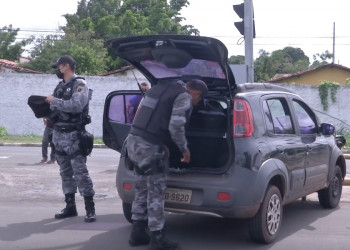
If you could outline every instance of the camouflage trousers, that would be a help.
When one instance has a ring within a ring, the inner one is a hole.
[[[132,206],[132,220],[148,220],[148,226],[151,232],[152,231],[162,230],[164,226],[165,221],[164,210],[164,198],[166,187],[166,179],[164,173],[159,173],[161,174],[156,174],[147,176],[137,175],[137,180],[135,183],[135,197]]]
[[[93,189],[93,184],[88,172],[86,164],[86,157],[80,154],[75,153],[79,150],[79,141],[77,131],[66,133],[55,131],[53,133],[53,142],[55,146],[56,154],[56,159],[60,167],[60,173],[62,181],[62,188],[64,194],[72,193],[76,193],[78,187],[79,193],[83,196],[93,196],[95,193]]]
[[[135,197],[132,206],[132,220],[148,220],[148,226],[151,232],[163,229],[165,221],[164,210],[164,197],[166,189],[166,174],[164,170],[160,173],[155,173],[147,176],[136,173],[135,192]],[[153,162],[154,154],[164,153],[163,151],[159,152],[159,146],[150,143],[137,136],[129,135],[126,146],[128,151],[128,155],[131,161],[141,167]],[[167,167],[166,164],[163,166],[157,166],[163,169]],[[159,164],[164,163],[164,162],[159,162]]]

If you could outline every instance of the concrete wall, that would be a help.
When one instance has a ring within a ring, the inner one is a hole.
[[[34,114],[27,104],[27,100],[30,95],[47,95],[52,93],[58,81],[56,75],[46,74],[41,75],[31,74],[5,73],[0,73],[0,126],[5,127],[10,135],[28,135],[32,134],[41,136],[44,129],[43,120],[35,118]],[[107,95],[114,90],[131,89],[138,89],[137,84],[131,71],[115,76],[106,76],[102,77],[94,76],[87,76],[86,78],[89,88],[93,89],[93,96],[90,105],[90,114],[93,122],[86,127],[91,132],[98,138],[102,138],[102,121],[104,101]],[[304,98],[307,103],[314,109],[322,112],[316,112],[321,121],[327,121],[336,125],[337,129],[345,126],[350,128],[339,120],[343,120],[346,124],[350,124],[349,102],[350,94],[350,87],[346,86],[342,86],[337,90],[337,103],[332,103],[329,96],[329,110],[324,113],[318,93],[318,87],[313,86],[289,84],[280,84],[280,85],[292,90]],[[134,71],[139,82],[144,81],[144,77],[136,71]]]
[[[44,130],[43,119],[37,119],[27,103],[29,95],[41,95],[46,96],[53,93],[54,89],[58,83],[58,78],[52,74],[46,74],[40,75],[34,74],[0,73],[0,125],[6,128],[7,132],[11,135],[30,135],[32,134],[41,136]],[[104,102],[107,95],[114,90],[133,89],[138,89],[136,81],[131,71],[128,71],[116,77],[112,76],[85,76],[89,88],[93,89],[92,99],[90,103],[90,114],[92,118],[92,123],[87,126],[87,130],[92,133],[98,138],[102,138],[102,121]],[[145,81],[145,78],[135,70],[135,74],[139,82]]]
[[[319,91],[318,86],[303,85],[295,84],[275,84],[287,88],[301,96],[310,107],[313,108],[316,114],[319,118],[321,122],[326,122],[334,124],[336,126],[336,130],[343,128],[350,130],[350,93],[350,86],[340,86],[337,91],[336,97],[336,101],[337,102],[333,103],[330,96],[330,92],[329,90],[328,101],[329,106],[327,111],[324,111],[321,102],[319,95]]]

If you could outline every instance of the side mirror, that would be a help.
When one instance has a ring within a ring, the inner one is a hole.
[[[337,146],[341,149],[344,145],[345,147],[346,142],[346,138],[345,137],[341,135],[337,135],[335,139],[336,139],[336,142]]]
[[[320,130],[319,130],[322,134],[327,136],[332,135],[335,133],[335,128],[332,124],[326,123],[322,123],[320,126]]]

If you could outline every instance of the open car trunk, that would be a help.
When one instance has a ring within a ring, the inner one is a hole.
[[[231,108],[233,96],[237,88],[233,74],[227,62],[228,54],[227,49],[221,41],[213,38],[197,36],[173,35],[153,35],[149,36],[141,36],[112,39],[108,42],[111,50],[119,57],[130,63],[146,77],[152,87],[162,81],[178,79],[186,82],[192,79],[202,79],[208,87],[208,101],[214,108],[193,112],[186,129],[186,134],[191,154],[191,161],[188,165],[181,162],[182,155],[175,144],[169,145],[170,157],[170,171],[175,172],[208,172],[220,173],[226,170],[232,161],[233,153],[232,119]],[[125,92],[114,92],[108,95],[106,100],[103,129],[103,137],[105,144],[111,148],[121,152],[123,143],[127,136],[132,122],[128,117],[127,103],[137,92],[129,93]]]
[[[186,136],[191,154],[191,162],[187,164],[181,162],[182,155],[175,143],[168,145],[170,154],[169,161],[169,171],[182,173],[193,172],[205,172],[220,173],[224,171],[230,164],[233,148],[231,123],[232,117],[230,113],[230,101],[225,97],[211,96],[206,100],[211,109],[194,111],[191,116],[186,127]],[[109,94],[106,99],[103,122],[103,140],[108,147],[121,152],[125,140],[129,132],[132,121],[128,120],[127,110],[128,101],[138,95],[142,94],[138,91],[116,91]]]
[[[228,101],[224,99],[208,98],[209,105],[216,108],[213,110],[201,110],[193,112],[187,125],[186,130],[186,136],[191,155],[191,160],[188,164],[180,162],[182,155],[175,144],[173,144],[169,147],[170,155],[169,159],[171,172],[213,172],[218,173],[225,170],[225,166],[228,166],[231,160],[230,156],[232,155],[232,132],[230,124],[231,115],[230,115],[228,106],[230,105]]]

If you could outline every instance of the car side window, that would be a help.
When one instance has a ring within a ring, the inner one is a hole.
[[[295,100],[292,101],[295,112],[296,117],[299,125],[301,135],[302,134],[313,134],[317,133],[317,127],[315,121],[311,118],[313,117],[312,112],[305,104],[299,101]]]
[[[285,99],[281,98],[272,98],[274,99],[269,99],[264,102],[263,106],[265,118],[267,126],[267,130],[271,133],[278,134],[294,134],[295,132],[292,122],[292,121],[289,108],[287,103]]]
[[[112,121],[120,123],[131,124],[133,120],[137,110],[139,104],[142,98],[142,94],[127,94],[123,95],[118,95],[114,96],[111,98],[108,112],[108,118]]]

